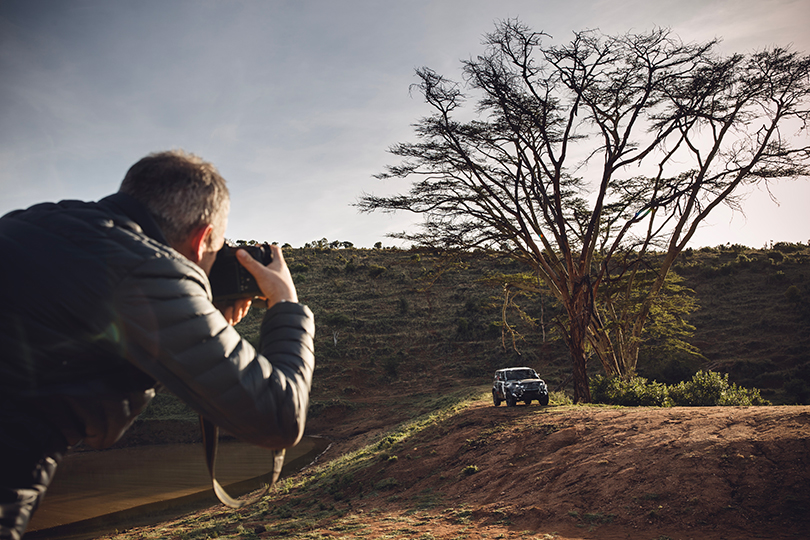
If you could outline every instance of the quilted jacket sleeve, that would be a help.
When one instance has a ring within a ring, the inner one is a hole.
[[[278,303],[266,312],[261,328],[260,353],[234,330],[210,301],[210,291],[206,275],[195,265],[176,257],[158,256],[143,263],[117,288],[116,305],[124,350],[129,361],[158,381],[202,415],[231,434],[247,442],[270,448],[287,448],[298,442],[303,434],[314,367],[314,321],[311,311],[305,306],[294,303]]]

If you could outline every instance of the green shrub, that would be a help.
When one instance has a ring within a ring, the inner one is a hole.
[[[607,377],[600,375],[590,378],[591,399],[597,403],[627,406],[735,406],[770,405],[768,401],[763,399],[758,389],[747,389],[728,382],[728,374],[699,371],[689,380],[670,386],[640,377],[633,377],[627,380],[616,377]]]
[[[717,405],[724,406],[745,406],[770,405],[771,403],[762,397],[759,389],[754,388],[748,389],[732,383],[728,389],[724,391]]]
[[[399,375],[398,370],[401,363],[401,358],[395,356],[391,356],[384,359],[383,364],[383,368],[386,374],[391,378],[397,379]]]
[[[744,267],[748,267],[751,263],[751,259],[745,254],[743,253],[739,253],[736,259],[736,263],[740,266]]]
[[[716,372],[710,372],[698,371],[691,380],[682,382],[670,388],[670,394],[674,402],[679,405],[688,406],[708,406],[717,405],[722,395],[724,389],[728,387],[727,374],[724,375]]]
[[[728,382],[728,374],[700,371],[693,376],[692,380],[679,383],[669,389],[669,394],[675,405],[686,406],[734,406],[769,405],[769,401],[762,399],[759,389],[747,389]]]
[[[308,272],[310,268],[307,264],[303,263],[293,263],[289,265],[289,269],[291,273],[301,273]]]
[[[462,335],[467,334],[470,330],[470,323],[468,319],[463,317],[459,317],[457,321],[457,334]]]
[[[799,302],[801,299],[801,294],[797,286],[792,285],[787,288],[784,294],[787,300],[791,302]]]
[[[549,400],[551,405],[556,406],[562,406],[573,405],[573,399],[563,391],[554,391],[549,394]]]
[[[399,482],[394,478],[384,478],[379,481],[374,485],[374,489],[379,490],[386,490],[395,488],[399,486]]]
[[[368,270],[369,276],[373,278],[377,278],[387,271],[386,267],[377,265],[369,265]]]
[[[627,380],[616,377],[608,377],[597,375],[591,379],[590,384],[592,401],[600,403],[628,406],[670,406],[666,385],[640,377],[633,377]]]
[[[779,252],[784,253],[794,253],[803,250],[804,246],[799,243],[782,242],[778,242],[773,245],[773,249]]]

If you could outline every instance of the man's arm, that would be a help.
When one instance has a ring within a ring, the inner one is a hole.
[[[272,448],[284,448],[295,444],[303,434],[314,365],[314,319],[308,308],[293,302],[277,302],[268,309],[261,327],[260,354],[233,329],[223,315],[210,302],[206,277],[198,267],[178,258],[158,257],[145,262],[120,286],[117,301],[127,358],[140,369],[159,381],[198,412],[233,435],[248,442]],[[283,299],[283,293],[262,289],[271,298]],[[284,272],[283,257],[277,261],[283,268],[274,272]]]

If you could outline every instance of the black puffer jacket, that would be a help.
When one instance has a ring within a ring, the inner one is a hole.
[[[92,447],[103,448],[114,443],[145,407],[159,382],[211,421],[244,441],[271,448],[286,448],[296,443],[303,433],[314,363],[313,343],[314,323],[311,312],[301,304],[281,303],[268,310],[261,326],[261,355],[232,328],[212,304],[208,279],[201,269],[167,246],[162,234],[144,207],[126,195],[116,194],[97,203],[73,201],[39,205],[3,216],[0,226],[0,401],[14,404],[9,410],[30,407],[45,425],[57,427],[70,445],[82,439]]]

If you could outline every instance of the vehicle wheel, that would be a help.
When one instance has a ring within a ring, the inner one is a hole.
[[[524,400],[525,405],[528,406],[530,405],[532,400]]]
[[[497,397],[497,394],[493,391],[492,395],[493,399],[493,403],[495,407],[497,407],[501,404],[501,400]]]
[[[507,397],[506,399],[506,403],[508,407],[512,407],[516,406],[517,402],[516,398],[512,397]]]
[[[538,400],[541,406],[547,406],[549,403],[549,397],[547,393],[546,395],[542,396],[541,399]]]

